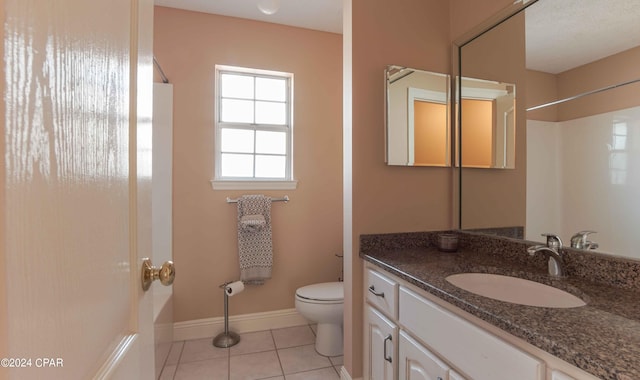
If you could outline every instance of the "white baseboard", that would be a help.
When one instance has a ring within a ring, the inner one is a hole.
[[[304,325],[310,323],[307,319],[300,315],[295,308],[281,310],[232,316],[229,317],[229,330],[239,333],[243,333]],[[216,317],[196,320],[177,322],[173,323],[173,340],[177,341],[197,339],[213,337],[224,331],[224,317]]]
[[[343,380],[363,380],[363,378],[359,378],[353,379],[352,378],[344,366],[341,367],[340,375],[340,379]]]

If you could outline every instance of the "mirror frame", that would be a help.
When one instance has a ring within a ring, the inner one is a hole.
[[[461,49],[468,44],[508,19],[536,3],[539,0],[525,1],[524,2],[511,5],[473,29],[462,37],[454,41],[452,48],[453,57],[452,78],[459,78],[462,70]],[[537,244],[541,244],[542,240],[527,240],[524,234],[525,225],[519,227],[492,228],[481,228],[477,229],[471,228],[463,229],[462,208],[463,194],[462,183],[463,185],[462,170],[455,174],[456,185],[454,189],[454,224],[459,230],[490,235],[498,235],[505,238],[512,238],[517,240]],[[531,111],[536,109],[569,101],[585,96],[605,91],[625,85],[639,82],[640,79],[634,79],[588,91],[542,104],[538,106],[529,107],[526,111]],[[637,261],[639,258],[617,251],[585,250],[581,248],[572,248],[565,240],[565,248],[573,249],[610,257],[619,257],[625,260]],[[456,114],[453,120],[456,132],[459,126],[460,114],[458,100],[461,89],[457,83],[452,92],[453,100],[456,106]],[[460,150],[456,148],[456,159],[460,159]],[[517,228],[522,231],[514,233]]]
[[[457,79],[461,77],[462,65],[460,58],[462,48],[469,43],[480,37],[516,14],[539,1],[537,0],[522,0],[509,5],[483,21],[453,41],[452,46],[452,62],[451,77],[454,84],[451,91],[452,117],[452,138],[455,142],[454,151],[454,161],[458,163],[462,162],[461,148],[459,149],[461,111],[460,102],[460,95],[462,91],[462,81]],[[462,209],[461,205],[462,199],[462,167],[455,164],[453,178],[453,224],[459,230],[464,230],[462,227]]]

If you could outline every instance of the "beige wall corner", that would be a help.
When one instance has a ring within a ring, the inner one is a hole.
[[[524,13],[514,16],[490,32],[486,33],[461,48],[462,63],[461,68],[462,76],[516,84],[516,145],[515,169],[486,169],[464,168],[462,185],[461,206],[464,211],[461,224],[463,228],[477,228],[503,226],[524,226],[526,217],[526,114],[525,107],[527,103],[525,90],[527,77],[525,65],[525,44]]]
[[[345,263],[350,297],[345,299],[345,367],[352,378],[362,377],[362,323],[363,319],[362,288],[362,261],[358,258],[360,234],[446,229],[452,226],[451,194],[451,168],[420,167],[391,167],[384,164],[384,68],[392,64],[443,73],[450,73],[449,3],[439,1],[421,1],[400,0],[389,7],[387,3],[353,0],[350,21],[345,11],[345,23],[351,23],[352,83],[352,109],[350,130],[353,141],[351,154],[352,186],[352,208],[344,212],[352,215],[351,259]],[[345,169],[348,164],[345,156]]]

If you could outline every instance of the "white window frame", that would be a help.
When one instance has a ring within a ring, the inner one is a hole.
[[[294,189],[298,186],[293,176],[293,74],[289,73],[222,65],[215,65],[215,109],[214,113],[215,121],[215,135],[214,178],[211,183],[214,190],[269,190]],[[274,125],[239,123],[225,123],[220,121],[221,97],[221,82],[220,77],[222,73],[229,73],[259,77],[274,77],[280,79],[286,79],[288,85],[286,102],[288,106],[287,113],[287,125]],[[225,177],[221,177],[221,132],[223,128],[244,129],[256,131],[264,130],[286,132],[287,137],[285,178]]]

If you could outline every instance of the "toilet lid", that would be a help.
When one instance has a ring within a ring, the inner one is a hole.
[[[302,298],[311,300],[328,301],[338,301],[344,299],[344,288],[342,282],[328,282],[326,283],[321,283],[305,286],[300,288],[296,291],[296,295]]]

